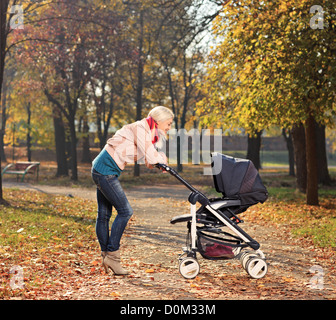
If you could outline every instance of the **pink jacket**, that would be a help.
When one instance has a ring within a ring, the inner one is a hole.
[[[143,159],[148,167],[157,163],[163,163],[167,164],[167,158],[163,152],[158,152],[153,145],[151,131],[146,119],[141,120],[124,126],[119,130],[115,134],[112,138],[108,139],[105,149],[111,156],[121,170],[124,170],[126,164],[130,163],[139,162]]]

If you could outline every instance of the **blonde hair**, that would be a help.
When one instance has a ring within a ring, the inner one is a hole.
[[[148,117],[152,117],[156,122],[163,122],[169,119],[174,118],[174,113],[169,109],[163,106],[159,106],[155,107],[149,112]]]

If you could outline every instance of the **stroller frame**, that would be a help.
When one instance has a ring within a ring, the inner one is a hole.
[[[190,205],[190,214],[174,217],[171,221],[172,224],[183,222],[187,222],[188,229],[187,244],[179,258],[179,270],[182,276],[187,279],[195,278],[200,273],[200,267],[197,258],[197,251],[205,258],[216,260],[222,258],[217,258],[205,257],[199,249],[197,239],[199,234],[204,231],[212,234],[221,234],[225,236],[229,236],[231,239],[224,238],[220,239],[219,243],[230,245],[233,249],[234,257],[239,259],[243,267],[252,278],[258,279],[264,277],[267,272],[267,267],[265,255],[260,249],[260,244],[237,225],[243,221],[230,209],[230,205],[236,205],[241,202],[236,199],[208,199],[203,193],[196,189],[179,175],[174,169],[167,165],[158,163],[155,167],[165,170],[187,187],[191,192],[188,198]],[[213,215],[215,221],[209,223],[197,215],[205,210],[209,212]],[[224,231],[217,227],[227,227],[233,234]],[[223,208],[229,213],[229,217],[218,209]],[[203,205],[200,209],[196,211],[196,203]],[[203,223],[203,227],[197,226],[197,223]],[[218,239],[213,235],[214,242]],[[246,248],[250,248],[250,250],[241,251]]]

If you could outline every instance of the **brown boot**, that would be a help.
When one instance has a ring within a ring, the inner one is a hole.
[[[108,268],[109,268],[117,275],[127,275],[128,273],[128,271],[122,268],[122,267],[120,264],[120,250],[116,250],[118,251],[108,252],[107,253],[103,261],[103,264],[106,272],[108,272]]]

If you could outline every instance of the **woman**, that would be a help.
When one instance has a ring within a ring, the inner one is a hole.
[[[121,275],[125,275],[129,272],[123,268],[120,263],[120,240],[133,211],[119,182],[118,178],[124,169],[126,164],[144,159],[147,167],[152,168],[155,163],[163,163],[167,164],[167,158],[163,152],[158,152],[153,145],[160,140],[160,136],[165,135],[170,130],[174,115],[169,109],[162,106],[158,106],[151,110],[146,118],[131,124],[126,125],[116,132],[114,136],[108,140],[104,148],[97,157],[93,160],[92,167],[92,177],[97,186],[97,191],[98,213],[96,223],[96,233],[101,249],[105,271],[108,272],[108,267],[116,274]],[[112,213],[112,206],[118,211],[109,233],[109,223]]]

